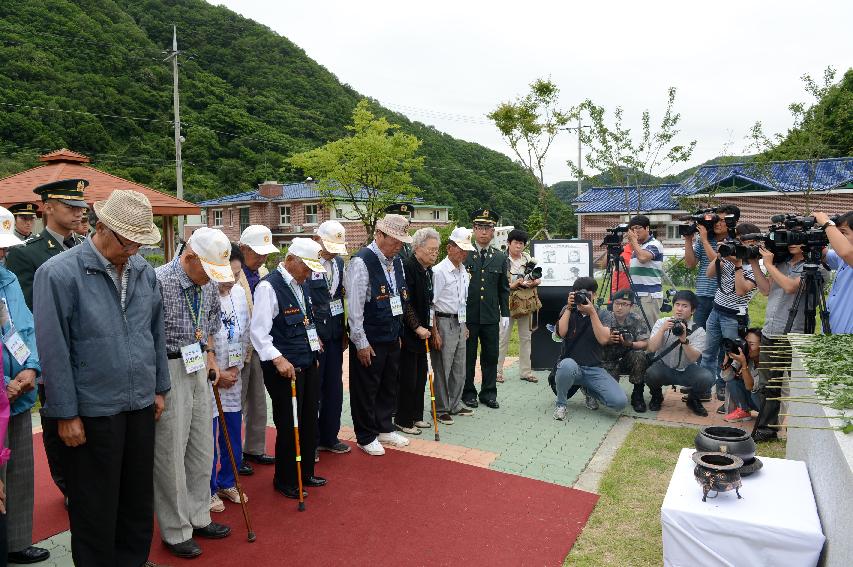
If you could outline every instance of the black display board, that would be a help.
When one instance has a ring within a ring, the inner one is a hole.
[[[539,313],[539,327],[532,335],[531,363],[534,370],[551,370],[560,351],[560,344],[553,341],[547,326],[556,322],[575,279],[593,275],[593,261],[592,240],[533,240],[531,244],[531,252],[543,270],[542,284],[537,288],[542,307]]]

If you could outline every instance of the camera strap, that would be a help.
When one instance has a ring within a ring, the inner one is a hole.
[[[676,340],[661,351],[657,352],[652,357],[648,359],[647,363],[650,365],[660,360],[668,354],[678,346],[682,346],[681,345],[680,341]],[[686,336],[690,336],[696,328],[695,323],[694,326],[690,328],[685,330]],[[670,335],[671,335],[671,331],[667,331]],[[681,364],[679,359],[679,363],[677,366]]]

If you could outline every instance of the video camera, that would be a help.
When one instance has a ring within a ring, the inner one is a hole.
[[[760,245],[746,245],[734,240],[727,240],[719,245],[718,251],[721,256],[733,256],[738,259],[743,260],[760,259]],[[764,240],[764,236],[760,234],[749,234],[742,237],[745,240]]]
[[[719,214],[725,212],[725,207],[717,207],[698,210],[688,215],[682,216],[679,220],[688,222],[678,226],[678,235],[682,237],[695,234],[698,232],[697,224],[704,226],[709,234],[713,234],[716,222],[722,218],[726,219],[726,224],[730,234],[732,235],[739,216],[732,214]]]
[[[789,256],[788,247],[792,245],[799,245],[804,247],[804,254],[808,256],[811,252],[816,258],[828,244],[828,239],[822,227],[817,226],[815,216],[799,216],[791,214],[779,214],[771,217],[771,223],[767,234],[758,233],[743,235],[743,240],[756,240],[762,242],[764,246],[774,254],[774,262],[785,261]],[[735,250],[736,258],[747,259],[758,258],[758,256],[742,255],[747,252]],[[741,245],[742,248],[754,248]],[[838,216],[832,218],[834,223]]]
[[[672,311],[674,298],[678,290],[670,289],[665,292],[660,311],[664,313],[668,313]]]
[[[606,234],[602,242],[601,246],[606,247],[621,247],[623,242],[623,236],[629,229],[628,223],[623,223],[614,227],[605,229],[608,234]]]
[[[536,260],[532,259],[526,263],[522,267],[523,272],[522,277],[524,281],[532,281],[537,279],[541,279],[543,271],[541,267],[537,265]]]

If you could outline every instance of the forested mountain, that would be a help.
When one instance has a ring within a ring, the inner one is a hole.
[[[163,51],[171,46],[172,24],[177,24],[181,56],[180,78],[185,194],[192,201],[252,189],[262,180],[295,181],[302,175],[285,164],[286,157],[345,135],[355,105],[362,96],[314,61],[301,48],[266,27],[229,10],[198,0],[3,0],[0,11],[0,176],[35,164],[38,154],[64,146],[89,155],[97,167],[171,193],[175,186],[172,116],[172,74]],[[462,141],[374,104],[373,110],[422,140],[425,169],[413,179],[427,201],[452,205],[457,218],[467,219],[467,212],[481,205],[503,212],[504,221],[522,225],[535,206],[535,185],[518,165],[504,155],[474,143]],[[566,232],[574,221],[569,208],[552,195],[551,227]]]

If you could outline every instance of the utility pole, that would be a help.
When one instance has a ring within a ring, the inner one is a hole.
[[[577,118],[577,128],[568,127],[563,129],[567,131],[577,131],[578,139],[578,155],[577,162],[578,166],[577,187],[577,191],[576,198],[579,197],[582,191],[582,137],[581,133],[583,128],[591,128],[587,124],[585,127],[582,123],[582,119],[580,111],[578,111]],[[577,214],[577,223],[578,239],[581,235],[581,224],[582,218],[580,214]]]
[[[181,133],[178,68],[179,70],[178,58],[179,52],[177,47],[176,26],[173,26],[173,37],[172,48],[167,58],[172,60],[173,85],[174,127],[175,155],[176,165],[176,195],[178,199],[183,199],[182,162],[181,151],[181,145],[184,139]],[[178,238],[183,240],[184,216],[180,215],[178,218]]]

